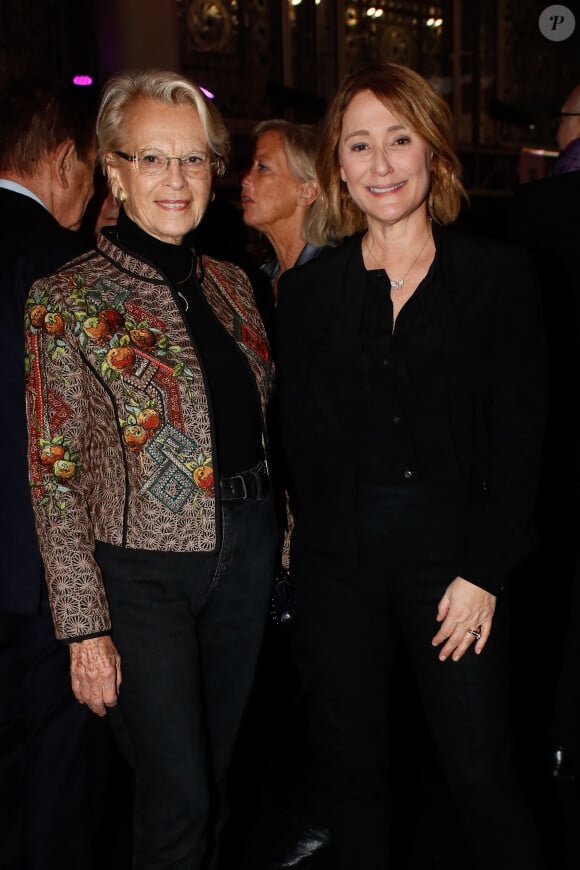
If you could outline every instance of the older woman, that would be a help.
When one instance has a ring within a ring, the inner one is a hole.
[[[482,870],[540,866],[534,828],[511,766],[507,694],[506,603],[501,593],[512,571],[533,545],[531,520],[541,449],[544,409],[543,336],[535,277],[524,251],[456,233],[448,226],[457,217],[463,192],[448,106],[421,76],[404,67],[390,64],[358,72],[344,79],[329,110],[322,138],[318,172],[330,230],[349,240],[281,279],[277,310],[283,437],[292,477],[295,523],[290,560],[297,596],[296,629],[312,724],[319,802],[326,807],[339,868],[390,868],[388,727],[392,718],[389,690],[392,656],[404,646],[419,687],[428,726],[438,749],[454,803],[441,840],[457,840],[456,826],[462,827],[471,851],[465,862]]]
[[[317,203],[320,191],[316,166],[319,136],[314,127],[276,118],[262,121],[254,130],[255,143],[251,165],[242,180],[241,199],[244,223],[262,233],[271,245],[274,256],[262,265],[260,274],[252,280],[258,306],[275,351],[274,313],[276,304],[278,281],[287,270],[304,264],[318,257],[325,245],[335,243],[328,230],[324,214],[319,211]],[[290,636],[284,637],[277,632],[267,634],[261,661],[266,673],[262,681],[269,693],[268,704],[271,710],[277,698],[271,694],[272,672],[285,672],[284,689],[279,699],[284,710],[282,738],[277,733],[273,744],[275,753],[280,739],[299,740],[303,727],[302,692],[298,681],[291,687],[296,676]],[[267,836],[261,834],[259,846],[268,857],[256,859],[260,863],[273,868],[294,866],[298,861],[307,860],[327,846],[329,838],[326,828],[317,822],[317,815],[310,810],[303,819],[304,788],[298,788],[295,799],[296,816],[281,838],[276,834],[269,843]],[[271,408],[270,426],[273,436],[275,477],[281,485],[287,474],[280,451],[278,402],[274,401]],[[278,492],[279,516],[285,522],[286,492],[280,484]],[[297,777],[304,778],[303,767],[294,771]],[[289,710],[289,696],[294,699],[294,710]]]
[[[324,232],[315,205],[320,189],[316,172],[316,158],[318,147],[318,137],[314,129],[308,125],[296,124],[280,119],[271,119],[259,123],[254,131],[256,139],[251,167],[243,177],[241,198],[244,223],[264,234],[274,249],[275,257],[262,267],[272,284],[275,300],[278,279],[287,269],[307,262],[317,256],[321,248],[331,240]]]
[[[30,372],[28,391],[31,474],[37,525],[58,637],[70,643],[72,685],[77,698],[102,717],[106,710],[135,770],[134,868],[198,868],[215,847],[214,798],[222,796],[227,768],[249,690],[268,609],[278,539],[266,469],[264,421],[272,371],[270,352],[247,279],[236,267],[196,255],[194,232],[212,195],[212,178],[224,172],[228,145],[222,118],[194,84],[172,73],[148,72],[116,77],[105,87],[97,122],[100,159],[120,209],[117,225],[99,235],[96,250],[34,286],[26,308]]]

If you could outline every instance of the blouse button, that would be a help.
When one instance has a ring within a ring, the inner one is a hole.
[[[404,472],[404,478],[407,479],[411,479],[413,474],[413,473],[410,469],[406,469]]]

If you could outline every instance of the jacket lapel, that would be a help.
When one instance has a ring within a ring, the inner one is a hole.
[[[314,398],[329,424],[349,440],[356,427],[358,415],[358,391],[356,381],[356,366],[359,343],[359,335],[364,293],[364,272],[360,263],[360,236],[346,242],[327,270],[322,304],[328,325],[326,340],[315,346],[311,363],[311,381]]]

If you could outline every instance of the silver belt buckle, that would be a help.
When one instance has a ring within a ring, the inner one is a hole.
[[[237,478],[241,480],[242,484],[243,495],[239,496],[236,496],[236,498],[247,499],[248,495],[246,483],[244,476],[241,474],[237,474],[233,479]]]

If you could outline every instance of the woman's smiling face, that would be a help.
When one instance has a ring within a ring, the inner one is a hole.
[[[431,151],[426,141],[395,114],[370,91],[363,91],[354,96],[344,114],[339,149],[340,175],[354,201],[366,216],[368,222],[396,223],[418,210],[426,210],[431,178]]]
[[[179,161],[174,159],[158,176],[141,175],[132,163],[111,153],[109,175],[113,192],[122,200],[126,214],[143,230],[159,240],[180,245],[185,234],[198,225],[202,218],[210,199],[212,182],[211,164],[207,161],[201,175],[187,178]],[[190,104],[168,105],[158,100],[146,97],[138,99],[127,108],[124,118],[122,141],[119,150],[131,156],[141,149],[150,149],[175,157],[181,157],[194,153],[208,155],[208,142],[196,109]]]

